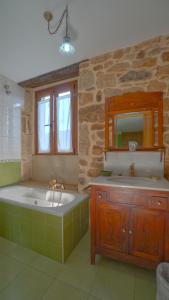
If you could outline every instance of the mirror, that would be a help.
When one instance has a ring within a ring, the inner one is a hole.
[[[143,93],[129,94],[122,96],[114,97],[108,100],[106,104],[105,136],[105,143],[106,149],[113,150],[127,150],[131,151],[148,149],[151,150],[161,147],[163,147],[162,140],[163,117],[162,102],[161,93]]]
[[[153,140],[153,123],[151,110],[146,112],[135,112],[115,115],[114,119],[115,145],[116,148],[127,148],[133,142],[135,142],[136,146],[136,148],[146,147],[150,147],[154,146],[158,142]],[[156,128],[157,130],[157,125]]]

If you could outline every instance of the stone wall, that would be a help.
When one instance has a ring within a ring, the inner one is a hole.
[[[80,168],[79,181],[79,187],[81,188],[85,186],[90,178],[94,177],[99,175],[104,163],[104,155],[103,151],[104,145],[104,106],[106,97],[118,95],[130,92],[143,91],[162,91],[164,94],[164,144],[166,148],[165,165],[165,174],[169,177],[169,89],[169,36],[157,37],[134,46],[108,53],[91,59],[87,62],[82,63],[80,66],[79,89],[79,164]]]

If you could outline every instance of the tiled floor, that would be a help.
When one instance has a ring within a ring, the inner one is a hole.
[[[89,253],[89,236],[87,234],[75,249],[65,265],[59,264],[45,257],[39,255],[1,238],[0,239],[0,300],[62,300],[150,300],[155,300],[155,273],[151,271],[147,271],[134,266],[112,261],[104,258],[98,257],[96,266],[90,266]]]

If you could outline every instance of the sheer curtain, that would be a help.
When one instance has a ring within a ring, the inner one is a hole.
[[[46,97],[40,99],[42,100],[38,102],[38,151],[41,153],[46,153],[50,152],[50,96],[46,96]]]
[[[72,140],[72,127],[71,100],[71,92],[69,91],[67,92],[58,94],[58,96],[56,100],[57,106],[57,132],[57,144],[58,152],[71,152],[73,151]]]

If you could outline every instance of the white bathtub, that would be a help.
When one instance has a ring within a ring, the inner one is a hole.
[[[19,185],[9,186],[11,187],[0,188],[0,201],[6,202],[24,207],[33,209],[50,213],[58,216],[62,216],[79,203],[85,199],[89,198],[88,194],[84,193],[65,192],[53,191],[41,188],[24,187]]]

